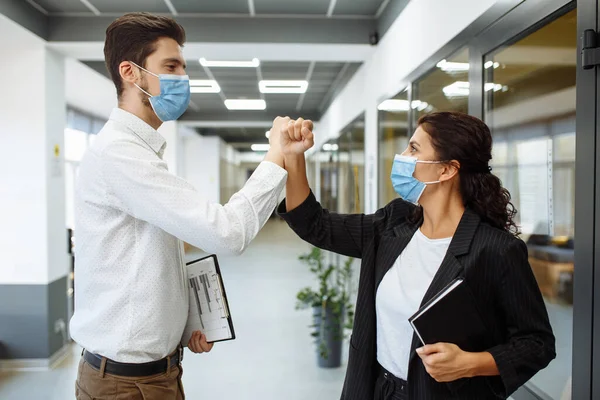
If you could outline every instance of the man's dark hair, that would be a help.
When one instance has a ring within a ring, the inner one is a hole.
[[[123,85],[119,70],[120,63],[124,61],[131,61],[140,66],[145,67],[146,60],[156,49],[157,40],[164,37],[174,39],[181,47],[185,42],[185,30],[174,19],[163,16],[158,16],[147,13],[128,13],[117,19],[107,28],[104,52],[106,65],[117,91],[117,95],[120,99],[123,89]]]

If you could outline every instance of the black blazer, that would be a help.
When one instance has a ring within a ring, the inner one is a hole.
[[[477,214],[467,208],[461,220],[441,265],[423,299],[424,304],[459,274],[463,274],[475,298],[491,336],[489,350],[496,362],[501,376],[465,378],[449,383],[437,383],[426,371],[415,351],[420,345],[419,339],[413,335],[408,377],[409,398],[414,400],[471,399],[476,400],[506,398],[555,358],[555,341],[544,302],[528,261],[527,248],[524,242],[508,233],[482,222]],[[351,338],[348,364],[341,400],[372,400],[379,367],[376,356],[376,291],[384,276],[405,248],[420,225],[410,223],[407,218],[414,210],[414,206],[400,199],[395,200],[373,214],[338,215],[324,210],[311,193],[304,203],[287,214],[284,201],[279,207],[278,213],[301,238],[317,247],[351,257],[362,259],[354,325]]]

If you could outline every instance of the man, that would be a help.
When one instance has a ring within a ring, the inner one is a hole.
[[[185,31],[173,19],[142,13],[126,14],[112,23],[106,33],[105,60],[118,94],[118,105],[80,165],[75,203],[77,243],[75,313],[71,321],[71,335],[85,349],[79,367],[76,388],[76,399],[183,399],[180,343],[188,314],[188,295],[184,270],[182,240],[213,254],[241,254],[264,224],[275,207],[286,180],[279,134],[270,135],[271,149],[246,185],[224,206],[205,202],[202,192],[169,172],[162,158],[167,143],[157,131],[162,122],[179,118],[188,106],[190,94],[181,48],[185,40]],[[210,351],[212,347],[201,332],[195,332],[188,345],[191,351],[198,353]],[[289,118],[276,118],[272,130],[276,134],[289,122]]]

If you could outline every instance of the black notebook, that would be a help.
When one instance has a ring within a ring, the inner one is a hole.
[[[424,345],[433,344],[440,342],[457,344],[462,350],[474,352],[486,350],[490,336],[480,315],[473,296],[468,286],[461,277],[454,280],[429,301],[408,319],[416,334]]]

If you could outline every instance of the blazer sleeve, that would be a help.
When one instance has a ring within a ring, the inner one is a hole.
[[[370,215],[358,214],[338,214],[330,212],[322,207],[311,191],[306,200],[294,210],[287,213],[285,199],[279,206],[277,212],[300,238],[317,247],[353,258],[362,258],[363,250],[379,229],[377,227],[383,225],[389,212],[389,206]]]
[[[500,285],[496,288],[502,315],[505,319],[508,331],[506,332],[507,342],[496,346],[488,350],[495,359],[504,387],[506,397],[510,396],[517,389],[524,384],[540,370],[546,367],[555,357],[555,340],[542,296],[528,261],[527,247],[522,240],[514,240],[506,249],[498,261],[497,267],[501,272]]]

